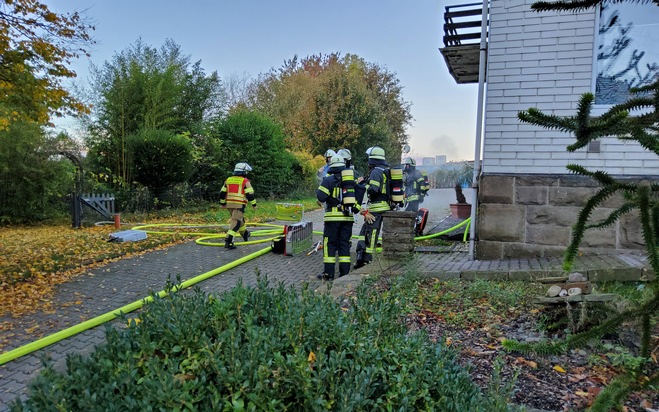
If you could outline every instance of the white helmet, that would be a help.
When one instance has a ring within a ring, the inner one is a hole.
[[[336,153],[340,156],[345,160],[347,161],[351,160],[351,153],[349,149],[343,148]]]
[[[245,162],[240,162],[235,165],[234,172],[247,172],[252,171],[252,169],[250,165],[249,165]]]
[[[335,167],[344,167],[345,165],[344,158],[336,154],[331,157],[329,165],[330,168]]]
[[[335,155],[337,154],[334,150],[330,149],[329,149],[325,152],[324,157],[326,158],[330,158]]]

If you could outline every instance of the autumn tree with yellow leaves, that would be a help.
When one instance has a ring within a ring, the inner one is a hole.
[[[43,3],[31,0],[0,0],[0,130],[8,128],[15,121],[29,121],[48,125],[52,116],[83,113],[87,111],[87,107],[65,90],[62,83],[64,79],[75,77],[76,73],[68,67],[73,59],[83,55],[88,55],[88,49],[93,43],[90,33],[95,28],[86,22],[85,17],[77,12],[62,14],[54,13]]]

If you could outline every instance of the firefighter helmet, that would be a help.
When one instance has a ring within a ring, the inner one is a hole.
[[[337,154],[334,150],[330,149],[329,149],[325,152],[324,157],[329,160],[331,157]]]
[[[235,165],[234,172],[247,172],[252,171],[252,168],[248,164],[244,162],[240,162]]]
[[[344,158],[336,154],[331,157],[329,165],[330,168],[337,167],[344,167],[345,165]]]
[[[379,146],[370,147],[367,151],[368,156],[370,161],[372,159],[385,160],[385,153],[384,149],[380,148]]]
[[[416,164],[415,160],[410,157],[408,157],[404,159],[402,163],[404,165],[416,166]]]
[[[349,149],[343,148],[336,153],[340,156],[345,160],[347,161],[351,160],[351,153]]]

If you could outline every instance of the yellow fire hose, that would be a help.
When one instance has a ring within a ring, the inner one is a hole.
[[[119,308],[60,331],[10,351],[0,354],[0,366],[15,359],[74,335],[114,319],[123,314],[132,312],[140,308],[146,303],[153,301],[153,296],[148,296]],[[173,288],[171,292],[177,292],[182,289],[188,288],[202,281],[231,269],[265,254],[271,251],[271,246],[265,248],[215,269],[207,272],[185,281]],[[162,290],[156,294],[162,298],[169,294],[164,290]]]
[[[0,354],[0,365],[1,365],[72,336],[112,320],[123,314],[132,312],[140,308],[146,303],[152,302],[154,298],[150,295],[139,300],[45,337],[4,353]],[[182,289],[188,288],[204,280],[222,273],[270,252],[272,248],[270,246],[215,269],[204,273],[183,282],[172,289],[174,293]],[[272,229],[251,231],[252,236],[274,236],[264,239],[236,243],[244,245],[260,243],[270,241],[280,236],[283,232],[282,225],[252,223],[248,226],[261,226],[278,228],[282,229]],[[195,240],[197,244],[211,246],[220,246],[221,244],[209,241],[213,239],[222,239],[227,235],[223,233],[174,232],[183,235],[203,236]],[[157,234],[173,234],[173,232],[149,230],[153,227],[214,227],[210,225],[184,225],[163,223],[165,224],[151,224],[134,227],[133,230],[142,230],[148,233]],[[471,219],[469,218],[453,227],[437,233],[414,238],[416,241],[434,238],[451,232],[466,225],[465,233],[462,242],[466,241]],[[169,295],[165,290],[161,290],[156,295],[161,298]],[[313,231],[313,233],[322,235],[323,231]]]

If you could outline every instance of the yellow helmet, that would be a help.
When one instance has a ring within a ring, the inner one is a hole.
[[[345,165],[344,158],[336,154],[331,157],[329,165],[330,168],[335,167],[344,167]]]
[[[416,166],[416,164],[415,160],[410,157],[408,157],[404,159],[402,163],[404,165]]]
[[[369,148],[366,153],[369,157],[369,160],[374,159],[385,160],[385,153],[384,149],[383,149],[378,146],[376,146]]]

